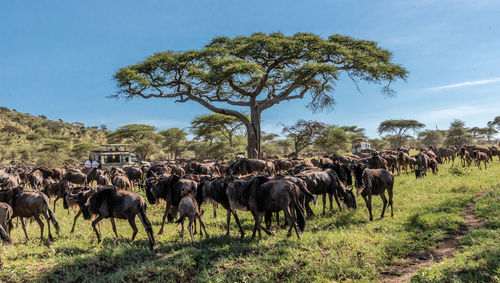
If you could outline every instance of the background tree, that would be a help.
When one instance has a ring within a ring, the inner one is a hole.
[[[217,132],[227,139],[231,147],[233,146],[233,136],[243,129],[243,124],[240,120],[232,116],[215,113],[211,114],[208,114],[196,117],[191,123],[191,128],[193,132],[199,136],[216,136],[211,133]]]
[[[291,149],[293,145],[293,141],[290,139],[282,139],[276,141],[276,145],[281,149],[281,153],[284,157],[285,156],[289,154]]]
[[[445,143],[448,146],[456,146],[461,147],[467,144],[472,140],[472,136],[467,128],[465,128],[465,122],[457,119],[456,119],[451,122],[449,129],[448,129],[446,138]]]
[[[378,131],[380,135],[384,133],[392,133],[396,136],[398,143],[398,147],[402,147],[402,141],[403,137],[407,135],[408,131],[412,130],[414,132],[424,127],[425,125],[415,120],[386,120],[381,123],[378,128]]]
[[[443,131],[435,130],[426,130],[419,133],[418,136],[421,141],[422,145],[427,146],[438,146],[438,147],[442,145],[444,141],[444,136],[442,132]]]
[[[141,160],[146,160],[152,155],[157,152],[158,152],[158,148],[157,145],[154,140],[150,139],[143,139],[138,142],[133,144],[132,148],[139,156]]]
[[[500,132],[500,116],[496,116],[493,120],[488,122],[487,125],[489,127],[496,127]]]
[[[118,91],[113,97],[171,98],[178,102],[195,101],[213,112],[237,117],[245,126],[247,134],[247,153],[249,158],[258,158],[260,154],[261,126],[261,113],[281,102],[296,99],[301,99],[307,94],[311,96],[311,103],[307,106],[314,111],[328,108],[334,104],[333,91],[335,83],[343,71],[355,82],[360,80],[384,85],[382,89],[385,94],[395,94],[389,87],[390,83],[398,79],[406,79],[407,70],[391,62],[392,56],[390,52],[379,47],[376,42],[356,39],[340,35],[333,35],[325,39],[310,33],[298,33],[292,36],[286,36],[280,33],[256,33],[246,37],[217,37],[202,49],[182,52],[167,51],[158,53],[137,64],[122,68],[113,76],[117,83]],[[239,106],[249,110],[250,119],[240,111]]]
[[[175,159],[186,150],[187,138],[186,140],[187,133],[181,129],[177,128],[171,128],[169,129],[160,131],[157,133],[163,137],[163,146],[166,151],[170,153],[170,158]]]
[[[137,143],[142,140],[154,136],[156,129],[156,127],[148,125],[136,124],[128,124],[130,125],[125,125],[119,128],[115,131],[109,132],[107,136],[109,143],[119,143],[125,141],[130,142]]]
[[[337,153],[340,151],[344,151],[348,150],[350,145],[351,141],[348,135],[344,129],[344,127],[339,127],[332,125],[330,125],[325,127],[321,134],[317,137],[315,141],[315,145],[322,151],[327,154]]]
[[[90,152],[98,147],[96,144],[92,143],[83,142],[81,143],[75,144],[71,149],[71,151],[74,156],[77,160],[83,160],[84,158],[88,158],[88,156]]]
[[[384,139],[369,139],[369,142],[372,148],[376,150],[380,150],[389,148],[390,146],[390,142]]]
[[[298,120],[294,125],[288,126],[284,126],[282,132],[286,134],[289,138],[293,140],[294,150],[292,154],[294,158],[298,158],[299,153],[308,146],[312,144],[315,140],[318,137],[322,134],[324,127],[325,127],[323,123],[316,121],[312,121]]]
[[[349,140],[351,143],[357,141],[355,140],[363,139],[367,139],[367,137],[365,133],[365,129],[363,128],[359,128],[356,126],[340,126],[339,128],[345,131],[346,135],[348,136]]]

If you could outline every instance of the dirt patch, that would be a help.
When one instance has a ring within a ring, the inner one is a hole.
[[[482,220],[475,217],[474,212],[474,208],[476,201],[482,197],[486,193],[486,189],[484,189],[479,193],[478,193],[473,201],[467,205],[464,211],[465,227],[459,230],[456,234],[452,235],[441,243],[440,247],[424,254],[414,255],[397,262],[389,268],[380,273],[383,275],[380,281],[387,282],[406,282],[414,275],[417,270],[428,267],[432,265],[440,262],[447,258],[451,258],[460,247],[460,241],[470,230],[478,227],[483,224]]]

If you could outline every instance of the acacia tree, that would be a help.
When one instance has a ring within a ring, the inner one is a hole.
[[[314,143],[317,137],[321,136],[322,133],[325,126],[323,123],[316,121],[310,121],[300,120],[293,125],[284,127],[283,131],[289,138],[293,140],[294,147],[294,151],[291,155],[295,158],[298,158],[299,153],[308,146]]]
[[[212,132],[216,132],[220,133],[223,137],[227,139],[231,147],[233,147],[233,139],[234,135],[238,133],[243,127],[243,123],[235,117],[216,113],[197,116],[191,123],[191,128],[194,133],[200,133],[200,136],[204,136],[208,133]]]
[[[447,132],[446,141],[445,139],[445,144],[449,146],[456,146],[461,147],[467,144],[471,141],[472,137],[472,136],[469,131],[470,130],[465,127],[465,122],[457,119],[454,119],[450,124],[450,126]]]
[[[407,132],[411,130],[416,131],[424,127],[425,125],[415,120],[386,120],[381,123],[378,128],[378,131],[380,135],[384,133],[392,133],[396,136],[398,143],[398,147],[401,147],[403,139],[403,137],[407,135]]]
[[[186,145],[187,141],[186,136],[187,134],[182,129],[176,128],[170,128],[170,129],[159,131],[158,134],[163,137],[164,141],[163,140],[163,145],[170,154],[170,159],[176,159],[186,149]]]
[[[418,135],[419,139],[421,139],[422,144],[426,146],[441,146],[444,140],[444,138],[443,131],[435,130],[427,130],[420,132]]]
[[[406,78],[407,70],[391,62],[392,56],[390,52],[379,47],[376,42],[356,39],[340,35],[333,35],[325,39],[310,33],[298,33],[292,36],[286,36],[280,33],[255,33],[248,37],[244,36],[232,38],[222,37],[215,38],[201,50],[191,50],[183,52],[168,51],[155,54],[142,62],[122,68],[114,75],[119,90],[113,97],[123,97],[131,99],[135,97],[147,98],[171,98],[178,102],[194,101],[216,113],[233,116],[240,120],[246,127],[248,144],[247,153],[249,158],[258,158],[260,154],[261,122],[261,113],[281,102],[296,99],[301,99],[306,95],[311,95],[311,103],[307,106],[314,111],[328,108],[334,104],[333,89],[335,84],[342,72],[346,74],[355,82],[360,80],[385,85],[381,88],[385,94],[395,94],[389,87],[392,81]],[[241,111],[241,107],[250,112],[250,119]]]
[[[128,124],[130,125],[125,125],[112,132],[109,132],[107,136],[108,142],[120,142],[123,140],[130,140],[137,143],[146,138],[149,138],[155,135],[156,127],[148,125],[136,124]]]
[[[338,127],[333,125],[329,125],[324,129],[320,135],[316,138],[315,143],[324,153],[329,154],[337,153],[338,151],[347,150],[349,146],[350,141],[349,136],[344,129],[346,127]]]

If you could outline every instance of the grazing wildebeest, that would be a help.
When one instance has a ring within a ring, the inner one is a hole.
[[[282,210],[284,211],[285,217],[290,225],[288,236],[291,236],[292,230],[294,228],[298,239],[300,239],[298,228],[302,233],[305,229],[305,219],[303,207],[300,204],[299,195],[296,193],[300,190],[295,184],[284,179],[276,179],[270,180],[262,184],[261,185],[257,179],[253,179],[248,193],[248,208],[253,214],[255,222],[252,238],[255,237],[256,231],[261,239],[261,228],[269,234],[269,231],[261,226],[261,220],[264,213],[269,212],[278,212]],[[290,213],[290,207],[296,212],[296,217]]]
[[[276,172],[288,171],[289,170],[292,168],[292,163],[286,160],[275,160],[274,163]]]
[[[417,155],[416,159],[416,163],[417,167],[415,171],[416,177],[416,178],[420,178],[421,177],[426,176],[427,170],[429,166],[429,159],[427,155],[422,152],[421,152]]]
[[[383,218],[385,210],[387,206],[387,200],[385,196],[385,191],[387,188],[389,200],[389,204],[391,207],[391,216],[393,216],[393,192],[394,176],[388,170],[382,169],[364,169],[362,175],[362,185],[357,188],[357,194],[362,196],[369,211],[370,218],[369,216],[370,221],[373,221],[371,201],[372,201],[372,195],[380,195],[382,199],[383,203],[383,207],[381,215],[381,218]]]
[[[305,181],[307,185],[307,189],[313,194],[319,195],[323,195],[323,215],[325,214],[326,206],[326,195],[328,194],[330,206],[330,210],[333,210],[332,197],[333,196],[338,206],[339,210],[341,210],[341,206],[338,198],[340,197],[349,208],[354,208],[355,206],[354,194],[350,190],[346,190],[343,184],[339,179],[337,175],[334,170],[330,169],[324,170],[317,170],[305,171],[295,176]]]
[[[92,227],[100,243],[102,237],[95,226],[104,218],[110,218],[114,232],[117,234],[115,225],[114,218],[123,219],[127,219],[133,230],[132,239],[133,242],[138,231],[135,220],[137,214],[145,229],[149,239],[150,245],[150,249],[153,249],[156,242],[154,236],[151,224],[146,215],[146,210],[147,206],[145,200],[140,196],[132,192],[122,190],[118,190],[113,187],[105,187],[91,195],[85,204],[81,206],[82,213],[85,219],[90,219],[92,215],[97,215],[97,218],[92,221]]]
[[[452,161],[452,163],[454,163],[455,157],[455,153],[453,149],[447,148],[438,148],[436,154],[444,161],[448,162]]]
[[[48,224],[48,232],[49,240],[53,240],[50,227],[50,222],[52,222],[58,234],[59,234],[59,226],[57,221],[49,207],[49,201],[47,196],[40,192],[32,191],[28,191],[20,188],[0,190],[0,201],[8,203],[13,208],[13,217],[20,217],[23,230],[28,241],[29,239],[25,227],[24,217],[34,217],[40,227],[41,233],[41,238],[43,241],[43,232],[44,224],[38,215],[43,214]]]
[[[80,185],[81,186],[85,186],[87,183],[87,175],[82,172],[79,170],[74,169],[66,173],[63,178],[64,181],[68,181],[74,184]]]
[[[145,189],[147,198],[150,204],[155,204],[158,200],[162,199],[166,201],[166,208],[162,219],[162,223],[159,234],[163,234],[163,231],[166,218],[169,213],[171,208],[173,207],[177,209],[180,201],[185,194],[189,194],[196,195],[197,183],[194,181],[187,179],[183,179],[177,175],[171,175],[169,176],[158,179],[155,177],[148,178],[146,182],[146,189]]]
[[[44,180],[42,172],[39,170],[34,170],[28,174],[28,179],[32,188],[32,189],[37,190],[41,189],[43,185],[43,180]]]
[[[11,242],[10,237],[10,231],[12,224],[11,225],[11,220],[13,216],[13,212],[12,207],[8,204],[4,202],[0,202],[0,237],[2,238],[3,242]]]
[[[134,188],[135,188],[134,184],[135,185],[139,184],[142,180],[142,170],[138,167],[131,167],[126,169],[126,175],[130,181],[133,189]]]
[[[478,150],[474,150],[472,153],[472,157],[476,163],[477,167],[478,165],[479,170],[481,170],[481,160],[484,164],[485,170],[487,169],[487,163],[489,162],[489,158],[487,154]]]
[[[48,183],[44,188],[42,191],[45,194],[50,198],[51,197],[55,197],[54,204],[54,213],[56,210],[56,203],[60,198],[64,198],[65,193],[66,191],[71,189],[72,187],[68,181],[59,181],[61,182],[53,183]],[[52,180],[49,176],[50,179],[46,179],[48,180]]]
[[[368,168],[373,169],[384,169],[388,170],[387,163],[387,161],[382,158],[377,152],[376,152],[372,154],[372,156],[367,159],[368,163]]]
[[[181,223],[181,231],[182,245],[184,245],[184,218],[187,217],[189,221],[188,228],[191,238],[191,244],[194,244],[193,229],[193,223],[197,217],[200,222],[200,226],[203,228],[200,228],[200,236],[202,236],[202,229],[204,230],[207,238],[208,238],[208,234],[206,231],[205,226],[201,218],[200,214],[200,210],[197,202],[191,194],[187,194],[189,195],[184,196],[179,203],[178,210],[179,214],[179,218],[175,223]]]

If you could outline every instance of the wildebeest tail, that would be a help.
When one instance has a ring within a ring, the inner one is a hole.
[[[8,243],[12,242],[11,241],[4,228],[0,225],[0,238],[1,238],[3,242]]]
[[[139,208],[139,218],[145,229],[147,233],[150,243],[150,249],[152,250],[156,242],[152,228],[151,222],[149,220],[146,215],[146,210],[147,206],[148,205],[144,204]]]
[[[67,193],[68,192],[64,191],[63,196],[63,208],[65,209],[69,209],[69,207],[66,197],[67,197]]]
[[[313,200],[313,202],[316,207],[317,203],[317,198],[303,185],[305,184],[301,182],[297,182],[299,183],[297,184],[302,193],[307,197]]]
[[[47,207],[48,212],[50,219],[54,226],[58,235],[59,235],[59,229],[60,231],[59,225],[55,217],[50,209],[50,208]]]
[[[294,205],[296,213],[297,221],[298,226],[301,232],[304,232],[305,230],[306,221],[303,208],[302,207],[298,202],[296,198],[294,201]]]

